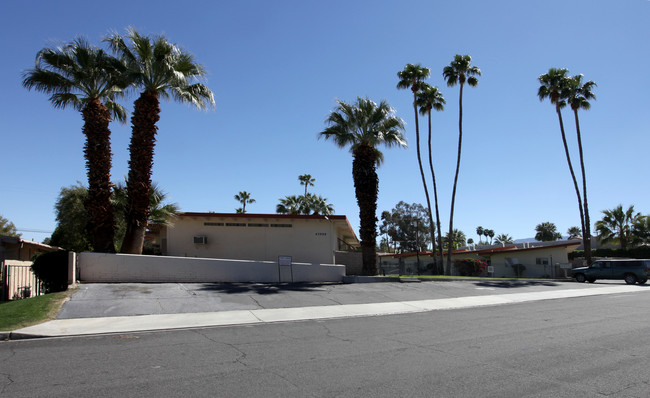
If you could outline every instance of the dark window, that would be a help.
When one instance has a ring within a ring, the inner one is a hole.
[[[268,224],[256,223],[250,223],[249,222],[248,227],[266,227],[270,226]]]
[[[246,227],[246,223],[226,223],[226,226],[229,227]]]
[[[292,226],[292,224],[270,224],[271,227],[282,228],[291,228]]]

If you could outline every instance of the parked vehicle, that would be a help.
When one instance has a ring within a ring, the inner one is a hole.
[[[648,280],[650,269],[650,260],[646,259],[605,259],[596,261],[590,267],[581,267],[572,269],[572,274],[576,281],[582,283],[586,281],[592,283],[599,279],[622,279],[628,284],[645,284]]]

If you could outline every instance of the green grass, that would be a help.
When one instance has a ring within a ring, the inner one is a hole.
[[[68,289],[67,291],[48,294],[41,296],[31,298],[0,303],[0,330],[5,331],[9,331],[33,325],[54,319],[58,313],[63,303],[76,289]]]

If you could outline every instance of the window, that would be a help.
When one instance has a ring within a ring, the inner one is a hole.
[[[547,258],[536,258],[536,265],[548,265],[549,263],[549,259]]]
[[[204,222],[204,226],[224,226],[224,223],[214,222]]]
[[[292,224],[270,224],[270,227],[281,228],[291,228],[292,226]]]
[[[246,227],[246,223],[226,223],[226,226],[229,227]]]
[[[193,239],[194,244],[207,244],[207,237],[205,236],[194,236]]]
[[[249,222],[248,227],[266,227],[270,226],[268,224],[258,223],[250,223]]]

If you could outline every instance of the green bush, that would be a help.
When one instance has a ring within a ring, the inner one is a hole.
[[[617,248],[607,248],[592,250],[592,257],[614,257],[629,258],[646,259],[650,258],[650,246],[640,246],[630,249],[624,250]],[[572,260],[576,258],[584,257],[584,250],[577,250],[568,254],[568,258]]]
[[[55,251],[41,254],[35,257],[31,268],[33,272],[43,284],[46,293],[58,292],[67,290],[68,284],[68,251]]]

